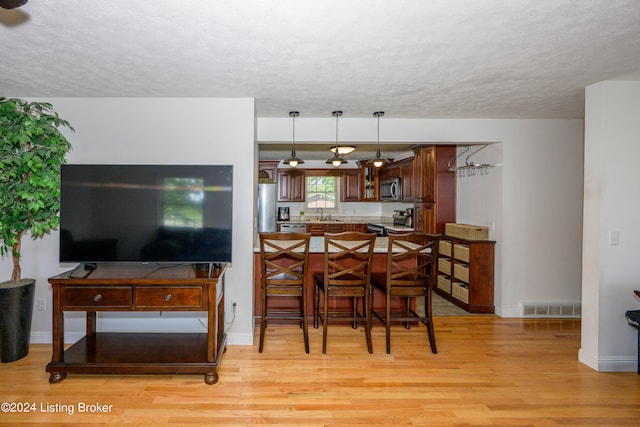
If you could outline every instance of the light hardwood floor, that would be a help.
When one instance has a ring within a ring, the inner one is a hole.
[[[50,358],[50,345],[33,345],[29,355],[21,361],[0,365],[0,401],[35,404],[35,411],[28,413],[0,413],[0,425],[48,423],[56,425],[119,425],[127,423],[143,425],[320,426],[403,425],[444,426],[640,426],[640,376],[635,373],[599,373],[577,362],[577,354],[580,343],[580,323],[576,320],[529,320],[488,317],[437,317],[435,325],[439,354],[430,353],[424,328],[405,331],[400,325],[392,330],[392,356],[384,353],[384,328],[373,327],[374,354],[367,354],[362,327],[355,331],[348,326],[330,326],[327,355],[321,355],[321,330],[310,329],[311,354],[304,354],[301,330],[291,326],[268,327],[264,353],[257,352],[257,332],[254,346],[228,346],[220,367],[220,381],[214,386],[205,385],[202,375],[99,376],[71,375],[59,384],[49,384],[45,366]],[[80,412],[82,405],[109,405],[107,414]]]

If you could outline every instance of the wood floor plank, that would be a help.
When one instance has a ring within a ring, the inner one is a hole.
[[[368,354],[362,328],[354,330],[347,326],[330,326],[327,355],[321,353],[321,329],[310,329],[311,354],[304,353],[301,329],[290,326],[268,327],[264,353],[257,352],[257,331],[254,346],[229,346],[221,362],[219,383],[210,386],[205,384],[202,375],[139,375],[133,376],[71,375],[59,384],[49,384],[45,367],[51,357],[51,345],[32,345],[29,356],[17,362],[0,365],[0,393],[1,401],[35,405],[35,411],[0,412],[0,424],[95,425],[134,425],[299,426],[314,427],[379,425],[454,426],[637,426],[640,419],[640,377],[635,373],[598,373],[576,361],[580,343],[580,322],[576,320],[530,320],[477,317],[441,317],[434,319],[439,354],[431,354],[424,328],[420,326],[407,331],[401,326],[394,326],[392,333],[392,355],[385,354],[384,328],[373,328],[374,354]],[[90,411],[94,404],[105,405],[110,409],[103,413]]]

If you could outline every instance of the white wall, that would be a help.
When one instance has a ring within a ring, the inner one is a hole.
[[[451,120],[389,119],[385,121],[381,142],[426,143],[472,143],[485,142],[498,143],[493,161],[505,163],[501,171],[495,170],[487,177],[476,177],[474,181],[459,181],[458,190],[461,195],[473,193],[474,197],[458,203],[458,217],[466,222],[483,224],[489,221],[496,222],[492,235],[502,247],[496,255],[496,311],[503,316],[519,316],[522,301],[579,301],[581,273],[582,160],[583,120],[487,120],[481,119]],[[75,147],[68,160],[73,163],[217,163],[234,165],[234,264],[228,275],[226,301],[228,320],[230,300],[239,301],[238,314],[229,334],[229,343],[250,343],[253,335],[253,290],[252,263],[253,229],[244,225],[255,223],[256,199],[257,141],[287,141],[290,137],[290,120],[272,118],[254,119],[253,99],[90,98],[86,99],[51,99],[57,110],[76,127],[76,133],[69,136]],[[58,265],[58,234],[54,234],[42,240],[25,242],[25,275],[38,279],[37,298],[46,298],[50,310],[50,290],[45,279],[72,266]],[[297,141],[331,141],[334,137],[334,120],[304,118],[297,121]],[[341,123],[341,142],[375,141],[376,135],[368,119],[345,119]],[[159,319],[134,318],[119,314],[103,321],[111,328],[156,328]],[[51,333],[50,313],[34,311],[34,342],[49,342]],[[188,318],[170,319],[169,324],[187,328],[201,328],[200,323]],[[84,326],[82,320],[71,318],[67,328],[81,336]],[[0,261],[0,273],[8,277],[10,259]],[[488,201],[479,210],[477,200]],[[66,333],[69,342],[76,336]]]
[[[256,175],[254,166],[255,136],[254,99],[166,98],[48,98],[63,118],[67,119],[75,129],[76,133],[67,133],[73,149],[68,158],[70,163],[209,164],[230,164],[234,166],[233,231],[233,263],[226,276],[226,319],[232,319],[229,308],[232,300],[238,300],[238,314],[228,333],[228,343],[252,343],[253,335],[252,303],[253,299],[253,261],[252,254],[253,230],[246,225],[253,222]],[[46,299],[47,311],[34,311],[32,330],[32,342],[51,342],[51,293],[47,278],[75,266],[58,263],[58,231],[37,241],[26,238],[23,244],[23,276],[37,279],[36,299]],[[99,327],[103,330],[156,330],[203,331],[203,326],[195,315],[187,313],[164,313],[162,317],[157,313],[100,313]],[[66,313],[66,341],[71,342],[84,335],[84,315],[80,313]],[[11,266],[11,259],[5,256],[0,262],[0,274],[8,279]]]
[[[640,82],[602,82],[586,88],[585,133],[584,210],[583,288],[582,293],[583,306],[582,343],[579,357],[582,362],[599,371],[635,371],[637,367],[637,332],[625,323],[624,311],[639,309],[638,299],[633,296],[633,289],[640,289],[640,263],[637,258],[640,253],[640,228],[638,224],[638,211],[640,204],[637,197],[640,174],[637,163],[640,158]],[[612,245],[609,239],[612,232],[619,232],[619,245]]]
[[[521,303],[526,302],[579,302],[581,295],[581,269],[583,120],[532,120],[444,119],[437,120],[385,118],[381,143],[495,143],[481,158],[493,163],[503,163],[502,168],[496,168],[486,177],[467,178],[458,182],[458,218],[460,222],[483,224],[496,223],[490,237],[497,239],[496,268],[496,313],[504,317],[517,317],[521,315]],[[299,118],[296,122],[296,141],[302,144],[306,142],[331,141],[335,136],[332,132],[334,122],[328,118]],[[281,118],[259,118],[257,142],[286,141],[290,138],[290,119]],[[375,141],[376,135],[368,119],[355,119],[343,118],[341,122],[340,142]]]

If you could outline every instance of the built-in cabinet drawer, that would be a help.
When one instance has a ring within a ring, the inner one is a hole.
[[[86,309],[90,308],[101,309],[108,309],[106,308],[116,309],[131,308],[132,304],[132,286],[114,286],[104,287],[82,286],[67,286],[64,294],[63,309]]]
[[[207,310],[207,305],[203,287],[199,285],[187,285],[183,286],[140,286],[136,287],[134,300],[136,308],[141,309],[156,309],[160,310],[189,308],[194,309],[199,308],[203,310]]]

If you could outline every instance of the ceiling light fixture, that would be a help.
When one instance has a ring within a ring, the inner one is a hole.
[[[337,148],[339,156],[340,155],[346,155],[352,153],[357,148],[354,146],[349,146],[341,145],[339,146],[337,145],[332,147],[331,146],[330,150],[333,154]]]
[[[17,8],[26,4],[28,0],[0,0],[0,7],[6,9],[12,9]]]
[[[386,164],[388,164],[391,162],[387,159],[381,157],[380,146],[380,117],[384,116],[384,111],[378,111],[373,113],[373,116],[377,118],[377,149],[375,158],[372,159],[367,162],[367,165],[372,165],[377,168],[379,168]]]
[[[339,167],[340,165],[348,163],[344,158],[340,156],[337,147],[339,147],[338,140],[338,118],[344,113],[341,111],[333,111],[332,114],[336,119],[336,143],[334,152],[334,156],[326,161],[327,164],[331,164],[335,167]]]
[[[295,145],[295,118],[299,116],[299,111],[291,111],[288,116],[292,117],[292,143],[291,154],[289,158],[284,161],[284,163],[289,165],[290,167],[295,168],[298,164],[302,164],[305,162],[296,156]]]

